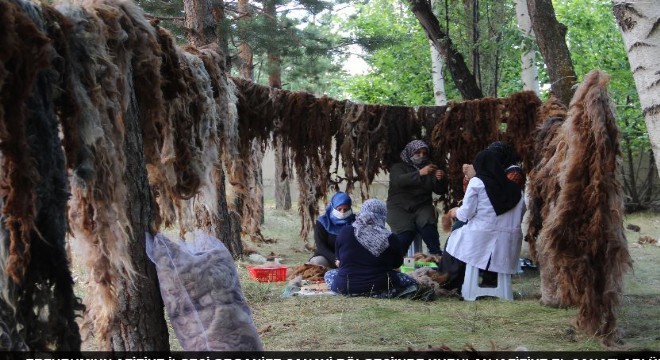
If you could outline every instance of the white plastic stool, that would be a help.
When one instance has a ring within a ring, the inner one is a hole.
[[[418,233],[415,237],[415,238],[409,247],[407,251],[407,257],[414,257],[415,254],[423,251],[422,245],[423,246],[422,238],[421,238]]]
[[[464,280],[461,292],[464,300],[471,301],[475,301],[480,296],[489,296],[496,297],[507,300],[513,300],[513,294],[511,284],[511,274],[497,273],[497,287],[492,288],[490,287],[479,287],[479,268],[466,264],[466,268]]]

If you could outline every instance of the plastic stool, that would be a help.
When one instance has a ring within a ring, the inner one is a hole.
[[[423,251],[423,247],[422,249],[423,243],[421,238],[418,233],[415,238],[409,247],[407,251],[407,257],[414,257],[415,254]]]
[[[489,296],[496,297],[507,300],[513,300],[513,294],[511,284],[511,274],[497,273],[497,287],[492,288],[488,287],[479,287],[479,269],[466,263],[466,268],[464,280],[461,292],[462,292],[462,297],[467,301],[475,301],[480,296]]]

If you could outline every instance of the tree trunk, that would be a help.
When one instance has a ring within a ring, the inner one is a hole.
[[[527,7],[527,0],[516,0],[516,15],[517,13],[518,26],[523,36],[523,40],[521,46],[523,51],[521,55],[523,89],[526,90],[534,91],[538,96],[540,93],[538,77],[538,70],[534,61],[535,56],[535,52],[532,47],[531,42],[534,37],[534,33],[532,29],[531,21]]]
[[[217,41],[218,38],[216,34],[216,20],[214,19],[211,0],[183,0],[185,16],[185,28],[188,42],[192,45],[199,47]]]
[[[447,103],[444,81],[443,65],[443,60],[440,53],[435,47],[431,41],[429,41],[430,45],[431,58],[432,70],[432,77],[434,92],[435,106],[445,106]],[[435,9],[435,4],[438,0],[432,0],[432,9]],[[437,18],[437,14],[433,13],[435,14]]]
[[[477,84],[484,92],[483,84],[480,73],[481,66],[480,61],[480,54],[478,44],[480,35],[479,30],[479,4],[478,0],[464,0],[463,3],[464,10],[470,26],[466,26],[467,32],[467,36],[471,50],[470,54],[472,63],[472,73],[474,76]]]
[[[287,147],[285,147],[280,136],[275,134],[274,145],[275,169],[274,183],[275,187],[275,208],[279,210],[291,210],[291,204],[290,183]],[[269,87],[281,89],[281,59],[277,50],[273,48],[268,48],[268,61]],[[276,29],[277,23],[275,0],[266,0],[264,3],[264,12],[272,29]]]
[[[264,212],[262,168],[263,154],[259,140],[253,139],[250,145],[251,152],[250,167],[247,171],[247,178],[249,193],[246,195],[252,199],[247,199],[248,203],[241,196],[237,197],[238,203],[236,208],[241,211],[240,215],[242,219],[243,231],[249,233],[253,240],[262,238],[256,220],[258,218],[259,223],[263,223],[263,216]],[[252,49],[247,40],[248,35],[242,32],[239,47],[239,72],[242,77],[249,80],[254,80],[253,65],[253,54]],[[238,0],[238,10],[239,16],[243,19],[251,17],[248,0]],[[255,217],[253,220],[248,217]]]
[[[229,209],[226,198],[225,173],[221,164],[219,162],[214,173],[214,180],[217,184],[218,198],[218,216],[216,228],[216,235],[223,243],[235,259],[241,258],[243,253],[243,247],[240,230],[240,217],[234,212],[229,211]]]
[[[656,1],[638,0],[630,0],[626,1],[613,1],[613,11],[622,34],[639,97],[655,160],[656,169],[660,172],[660,62],[658,58],[660,51],[660,30],[658,23],[660,16],[660,7]]]
[[[240,76],[244,78],[252,81],[254,79],[253,70],[253,53],[251,48],[247,41],[247,35],[244,31],[240,31],[241,41],[239,45],[239,54],[238,56],[240,60],[239,68],[239,72]],[[238,11],[240,19],[245,19],[251,16],[249,10],[249,0],[238,0]]]
[[[187,38],[190,44],[200,47],[210,44],[218,44],[226,52],[227,44],[227,40],[216,31],[218,23],[225,21],[223,2],[215,3],[211,0],[184,0],[184,6],[186,17]],[[220,157],[218,158],[213,174],[213,178],[217,188],[217,217],[208,213],[205,209],[196,213],[196,225],[220,240],[227,248],[234,258],[242,257],[242,243],[240,235],[232,230],[238,226],[232,225],[226,198],[225,176]],[[219,64],[221,69],[226,69],[226,63]],[[226,85],[226,80],[220,82]],[[223,59],[227,59],[226,53]],[[225,98],[218,101],[226,101]],[[219,149],[219,154],[223,151]]]
[[[413,12],[426,32],[429,39],[443,57],[457,88],[465,100],[482,98],[483,94],[476,82],[475,78],[468,68],[463,57],[455,48],[449,36],[442,31],[437,18],[433,15],[431,7],[427,0],[409,0]]]
[[[129,243],[131,258],[135,270],[139,275],[132,284],[123,279],[122,291],[118,293],[118,307],[114,323],[109,332],[109,348],[114,351],[163,351],[169,349],[169,339],[155,265],[146,257],[145,234],[149,229],[152,214],[151,197],[147,176],[139,114],[134,93],[131,89],[131,99],[124,119],[126,132],[125,136],[124,151],[126,155],[126,168],[124,179],[129,197],[127,213],[131,228]]]
[[[567,30],[566,26],[557,21],[551,0],[527,0],[527,5],[532,26],[540,51],[544,58],[551,84],[551,88],[558,98],[564,105],[569,106],[571,100],[574,92],[573,87],[577,81],[569,50],[565,40],[565,36]]]

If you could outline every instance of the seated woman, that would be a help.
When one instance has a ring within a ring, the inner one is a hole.
[[[316,249],[314,255],[307,263],[317,265],[333,268],[336,268],[335,244],[336,238],[339,233],[345,226],[349,225],[356,219],[351,209],[352,201],[349,195],[343,192],[337,192],[332,198],[326,209],[325,213],[318,218],[315,225],[314,234],[315,245]]]
[[[363,203],[361,210],[353,224],[344,228],[336,239],[336,253],[340,268],[327,271],[324,278],[330,290],[340,294],[382,297],[387,298],[414,294],[417,289],[417,282],[410,277],[395,270],[403,264],[403,258],[398,239],[390,231],[385,228],[385,222],[387,210],[384,202],[376,199],[369,199]]]
[[[516,274],[522,239],[521,224],[525,206],[520,187],[506,178],[499,152],[484,150],[477,154],[473,164],[476,175],[470,179],[461,207],[450,209],[451,216],[466,224],[452,232],[447,242],[446,250],[443,254],[440,266],[441,271],[448,273],[449,281],[444,287],[448,289],[461,289],[467,264],[496,273]]]
[[[501,163],[504,168],[507,179],[515,183],[524,191],[526,180],[525,173],[519,164],[520,160],[512,146],[508,143],[501,141],[495,141],[489,145],[486,149],[497,153]],[[469,164],[463,164],[462,169],[464,174],[463,183],[463,191],[466,192],[468,181],[475,176],[475,171],[473,165]]]

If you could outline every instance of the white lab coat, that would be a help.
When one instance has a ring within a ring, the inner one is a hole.
[[[469,182],[461,207],[457,210],[456,217],[467,224],[452,232],[448,240],[446,250],[449,254],[466,263],[485,270],[490,258],[490,265],[488,270],[499,273],[516,274],[522,241],[522,235],[521,224],[525,209],[524,197],[522,197],[516,206],[504,214],[497,216],[490,202],[483,181],[474,176]]]

